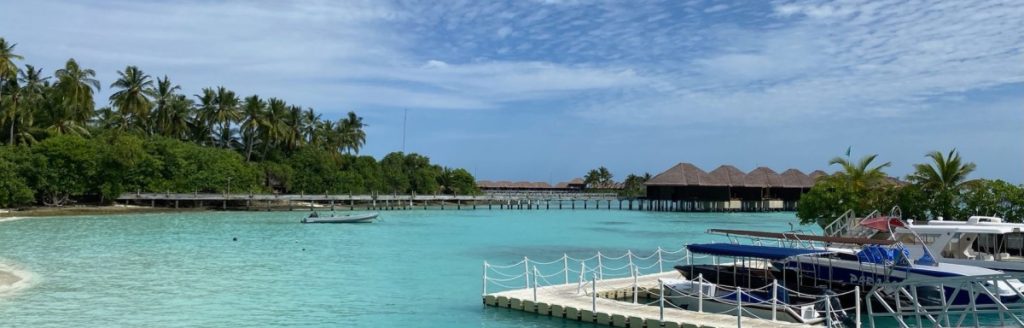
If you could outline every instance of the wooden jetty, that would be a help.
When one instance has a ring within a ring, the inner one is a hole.
[[[817,327],[808,325],[730,315],[701,312],[677,309],[669,306],[648,305],[632,302],[637,299],[650,300],[659,300],[659,279],[680,277],[677,272],[666,272],[640,276],[615,279],[606,279],[585,287],[586,293],[579,293],[580,284],[575,283],[504,291],[483,295],[483,303],[488,306],[523,311],[541,315],[593,323],[600,325],[632,328],[723,327]],[[640,293],[634,298],[634,290]]]
[[[628,210],[674,212],[729,212],[733,211],[758,212],[770,210],[769,206],[741,206],[731,207],[712,202],[659,200],[621,197],[613,193],[568,192],[564,193],[489,193],[477,195],[360,194],[290,194],[196,193],[144,192],[123,193],[116,201],[128,204],[168,207],[172,208],[187,207],[256,210],[306,209],[311,210],[376,210],[447,209],[505,209],[528,210],[576,209],[591,210]]]

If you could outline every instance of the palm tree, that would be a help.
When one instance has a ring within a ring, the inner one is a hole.
[[[9,100],[4,107],[4,102],[0,102],[0,110],[6,107],[6,111],[3,111],[3,115],[0,119],[0,122],[4,122],[9,123],[9,131],[10,133],[9,144],[14,145],[15,124],[19,116],[23,110],[23,105],[19,103],[21,99],[22,91],[17,79],[6,79],[3,84],[0,84],[0,89],[9,89],[8,96]]]
[[[829,165],[839,165],[844,169],[836,174],[837,178],[842,179],[854,192],[859,192],[878,185],[884,182],[887,175],[881,170],[892,165],[890,161],[871,167],[878,154],[872,154],[861,158],[857,163],[851,162],[848,158],[836,157],[829,161]]]
[[[20,94],[20,106],[16,101],[11,111],[12,116],[10,124],[10,135],[9,143],[14,144],[17,140],[21,143],[32,144],[36,142],[34,137],[29,130],[33,125],[36,112],[42,107],[48,87],[47,83],[48,77],[44,77],[41,69],[38,69],[31,65],[26,65],[24,70],[21,70],[19,80],[23,85],[18,91]],[[22,128],[16,129],[15,124]]]
[[[934,204],[932,210],[933,214],[939,216],[950,217],[954,214],[956,197],[967,182],[967,176],[976,169],[975,163],[963,163],[956,149],[952,149],[945,157],[941,152],[935,151],[930,152],[925,155],[933,161],[928,164],[914,164],[915,172],[907,178],[916,183],[924,190],[932,194]]]
[[[198,106],[196,116],[192,123],[192,128],[193,134],[191,139],[195,142],[204,145],[211,144],[212,133],[216,118],[217,106],[216,108],[217,95],[215,90],[211,88],[203,88],[201,94],[194,95],[198,100]]]
[[[261,99],[255,94],[244,99],[242,107],[243,119],[240,128],[244,144],[246,161],[250,161],[254,146],[258,140],[257,136],[261,127],[267,125],[266,114],[267,103]]]
[[[3,89],[6,84],[5,81],[16,78],[18,71],[18,67],[12,62],[15,60],[22,60],[23,57],[14,53],[15,44],[8,43],[4,38],[0,38],[0,109],[3,109]],[[13,143],[14,134],[13,119],[16,108],[12,107],[8,110],[11,112],[7,116],[11,117],[11,132],[10,143]]]
[[[302,135],[304,128],[304,123],[302,119],[302,107],[293,105],[288,107],[288,110],[284,118],[286,128],[284,132],[283,140],[288,150],[293,151],[301,145],[303,140]]]
[[[267,103],[266,122],[260,134],[263,141],[263,158],[266,158],[268,152],[271,147],[275,147],[285,142],[287,126],[284,118],[288,115],[288,106],[283,100],[276,98],[270,98]]]
[[[318,136],[317,132],[320,124],[321,116],[320,114],[316,114],[312,108],[308,108],[303,114],[304,128],[303,132],[303,136],[308,144],[313,145],[319,145],[321,140],[318,140]]]
[[[343,148],[345,152],[358,154],[359,151],[365,143],[366,134],[363,128],[366,126],[363,122],[363,118],[356,115],[354,112],[350,111],[345,118],[339,121],[339,126]]]
[[[96,74],[93,69],[82,69],[73,58],[67,61],[65,67],[56,71],[55,76],[57,80],[55,87],[60,98],[59,105],[61,114],[51,118],[55,122],[74,122],[70,125],[82,127],[90,119],[93,114],[95,104],[93,100],[93,92],[100,90],[100,82],[94,78]],[[66,126],[69,124],[62,123],[55,125]],[[65,129],[56,129],[60,132]]]
[[[170,135],[167,130],[170,119],[171,102],[174,101],[177,95],[176,92],[180,90],[180,86],[172,84],[166,75],[162,78],[157,78],[156,88],[147,89],[147,94],[152,97],[155,103],[154,110],[155,122],[152,122],[154,132],[157,132],[163,135]]]
[[[222,147],[227,148],[231,146],[232,142],[231,124],[241,120],[242,114],[239,110],[239,100],[235,93],[222,86],[217,88],[216,99],[216,110],[214,116],[214,122],[221,124],[219,139]]]
[[[152,104],[148,96],[148,90],[152,89],[153,85],[149,75],[147,75],[136,66],[127,66],[124,71],[118,71],[119,77],[110,87],[113,89],[118,90],[109,97],[111,103],[128,123],[132,127],[148,133],[152,131],[151,125],[148,121],[149,112]]]
[[[182,140],[186,140],[190,125],[193,103],[187,96],[179,94],[175,94],[168,102],[165,108],[166,114],[166,120],[163,127],[163,133],[167,136]]]

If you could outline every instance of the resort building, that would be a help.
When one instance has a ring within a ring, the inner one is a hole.
[[[789,169],[780,174],[768,167],[759,167],[746,173],[730,165],[723,165],[709,172],[705,171],[690,163],[680,163],[653,177],[646,183],[647,199],[653,201],[656,206],[668,207],[664,210],[697,211],[754,211],[795,210],[801,195],[812,187],[817,178],[827,174],[820,170],[807,174],[795,169]]]
[[[613,192],[623,188],[622,183],[614,183],[607,185],[587,185],[582,178],[575,178],[570,181],[562,182],[552,185],[546,182],[532,182],[522,181],[518,182],[504,181],[493,181],[483,180],[477,181],[477,187],[482,191],[486,193],[568,193],[581,192],[585,190],[596,190],[609,191]]]

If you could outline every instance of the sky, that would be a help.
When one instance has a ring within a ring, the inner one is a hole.
[[[1024,181],[1024,1],[802,1],[600,1],[578,0],[462,1],[192,1],[0,0],[0,36],[15,44],[24,61],[51,73],[71,57],[95,71],[103,86],[98,103],[105,106],[117,71],[134,64],[154,77],[167,75],[190,96],[204,87],[224,85],[242,95],[275,97],[316,110],[333,120],[352,110],[366,119],[367,143],[361,153],[378,157],[401,150],[423,154],[442,165],[467,168],[480,179],[558,182],[581,176],[589,169],[606,165],[619,180],[631,173],[658,173],[680,162],[691,162],[709,171],[724,163],[748,171],[763,165],[774,169],[829,170],[828,160],[851,149],[853,159],[872,153],[892,163],[889,175],[906,176],[928,151],[956,149],[978,167],[972,177]]]

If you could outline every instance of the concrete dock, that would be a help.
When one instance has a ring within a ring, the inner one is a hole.
[[[640,276],[636,278],[639,302],[633,304],[634,277],[598,280],[595,286],[585,285],[586,293],[578,293],[579,284],[575,283],[504,291],[483,295],[483,302],[488,306],[511,309],[544,315],[610,326],[636,328],[717,327],[817,327],[814,326],[746,317],[738,318],[734,315],[706,313],[677,309],[665,303],[663,311],[658,305],[659,297],[659,278],[680,278],[678,272],[665,272]],[[596,298],[591,296],[590,289],[596,289]],[[626,302],[615,299],[628,299]]]

